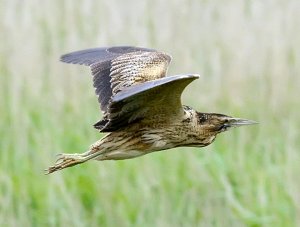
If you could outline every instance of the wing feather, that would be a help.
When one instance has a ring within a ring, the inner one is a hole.
[[[62,56],[61,61],[68,63],[88,65],[91,69],[93,77],[93,82],[100,106],[105,115],[108,111],[109,103],[112,97],[123,89],[139,83],[163,77],[166,75],[167,68],[171,58],[169,55],[150,49],[138,47],[124,46],[116,46],[118,47],[96,48],[73,52]]]
[[[68,63],[85,65],[89,66],[95,63],[110,61],[120,55],[132,52],[142,51],[149,52],[154,52],[157,50],[151,49],[138,47],[126,46],[117,46],[113,47],[110,47],[94,48],[77,51],[63,55],[61,56],[60,60],[63,62]]]
[[[170,56],[164,53],[160,52],[132,52],[120,56],[112,60],[111,73],[110,72],[111,79],[112,94],[115,95],[119,92],[128,87],[141,83],[148,81],[154,80],[160,78],[165,77],[168,66],[171,60]]]
[[[200,76],[197,75],[177,75],[163,78],[135,85],[123,90],[114,96],[109,106],[109,110],[106,121],[99,122],[94,126],[104,132],[114,131],[122,128],[137,121],[142,122],[141,124],[146,124],[150,122],[161,122],[171,121],[183,113],[181,101],[181,95],[185,87]]]
[[[94,125],[99,131],[106,132],[120,130],[128,125],[138,121],[142,124],[147,124],[151,122],[168,121],[175,117],[183,113],[181,102],[181,95],[185,87],[192,81],[198,77],[198,75],[184,75],[165,77],[171,57],[165,53],[150,49],[135,47],[120,47],[97,48],[79,51],[61,56],[61,61],[68,63],[89,65],[91,69],[93,77],[93,83],[101,109],[104,113],[104,118]]]

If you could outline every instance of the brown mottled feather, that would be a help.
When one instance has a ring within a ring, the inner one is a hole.
[[[93,78],[93,84],[95,88],[96,95],[98,96],[98,100],[100,104],[101,110],[106,114],[109,101],[112,95],[111,78],[110,74],[112,61],[120,56],[133,52],[156,52],[156,50],[138,47],[126,46],[116,46],[118,47],[113,47],[95,48],[78,51],[67,54],[61,56],[60,60],[66,63],[78,64],[90,66],[92,72]]]
[[[139,51],[137,52],[133,52],[126,54],[120,56],[112,60],[111,71],[110,73],[112,90],[114,95],[121,91],[125,88],[137,84],[152,80],[158,79],[164,77],[166,74],[167,68],[171,59],[168,55],[160,52],[143,52]]]
[[[125,120],[124,116],[124,112],[119,115],[123,117],[123,123],[113,123],[110,118],[110,114],[112,111],[110,110],[111,102],[114,96],[135,85],[165,77],[171,57],[167,54],[150,49],[135,47],[112,47],[110,48],[98,48],[79,51],[64,55],[60,58],[63,62],[89,65],[91,68],[94,83],[95,91],[98,96],[98,100],[100,104],[101,109],[104,113],[104,118],[95,124],[94,126],[101,131],[111,131],[130,123],[133,118]],[[134,119],[141,119],[142,114],[138,114]],[[113,104],[114,108],[117,104]],[[113,115],[115,120],[115,115]]]

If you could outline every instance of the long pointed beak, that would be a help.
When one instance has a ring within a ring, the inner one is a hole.
[[[237,118],[231,118],[229,121],[229,125],[232,127],[237,127],[241,126],[248,125],[258,124],[258,122],[252,120]]]

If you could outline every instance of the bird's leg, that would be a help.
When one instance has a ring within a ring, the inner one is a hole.
[[[49,174],[59,170],[83,163],[89,160],[94,159],[106,152],[106,147],[102,147],[103,141],[105,138],[104,136],[103,138],[99,140],[92,145],[91,146],[89,150],[83,153],[79,154],[78,153],[72,154],[65,154],[65,153],[57,155],[57,159],[54,165],[49,167],[48,169],[45,169],[45,174]]]
[[[49,167],[48,169],[45,169],[45,174],[49,174],[62,169],[76,165],[84,162],[88,160],[89,159],[87,155],[89,153],[87,152],[86,152],[82,154],[59,154],[57,155],[57,159],[54,165]]]
[[[59,170],[83,163],[100,155],[101,153],[101,151],[95,152],[92,150],[87,151],[87,152],[80,154],[74,153],[76,154],[59,154],[57,155],[57,159],[54,165],[49,167],[48,169],[45,169],[45,174],[49,174]]]
[[[79,154],[75,153],[76,154],[59,154],[57,155],[57,159],[54,165],[49,167],[48,169],[45,169],[45,174],[49,174],[59,170],[83,163],[89,160],[98,158],[98,157],[103,155],[108,149],[109,151],[109,146],[102,146],[105,141],[107,136],[106,136],[96,142],[92,145],[91,146],[89,150],[83,153]],[[104,160],[104,158],[101,159]]]

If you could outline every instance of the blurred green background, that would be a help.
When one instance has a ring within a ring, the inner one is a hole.
[[[97,1],[45,0],[10,1],[0,0],[0,204],[0,226],[300,226],[300,116],[300,29],[300,0],[231,0],[227,1],[187,0],[162,1],[156,0],[139,1],[103,0]],[[58,60],[61,54],[80,49],[113,45],[133,45],[154,48],[169,53],[174,57],[168,74],[201,73],[201,78],[193,83],[184,93],[183,102],[203,112],[216,112],[260,121],[258,126],[240,128],[220,135],[213,144],[205,148],[178,148],[124,161],[91,162],[47,176],[42,171],[55,161],[55,154],[63,152],[81,153],[102,136],[91,125],[101,118],[88,67],[61,64]]]

